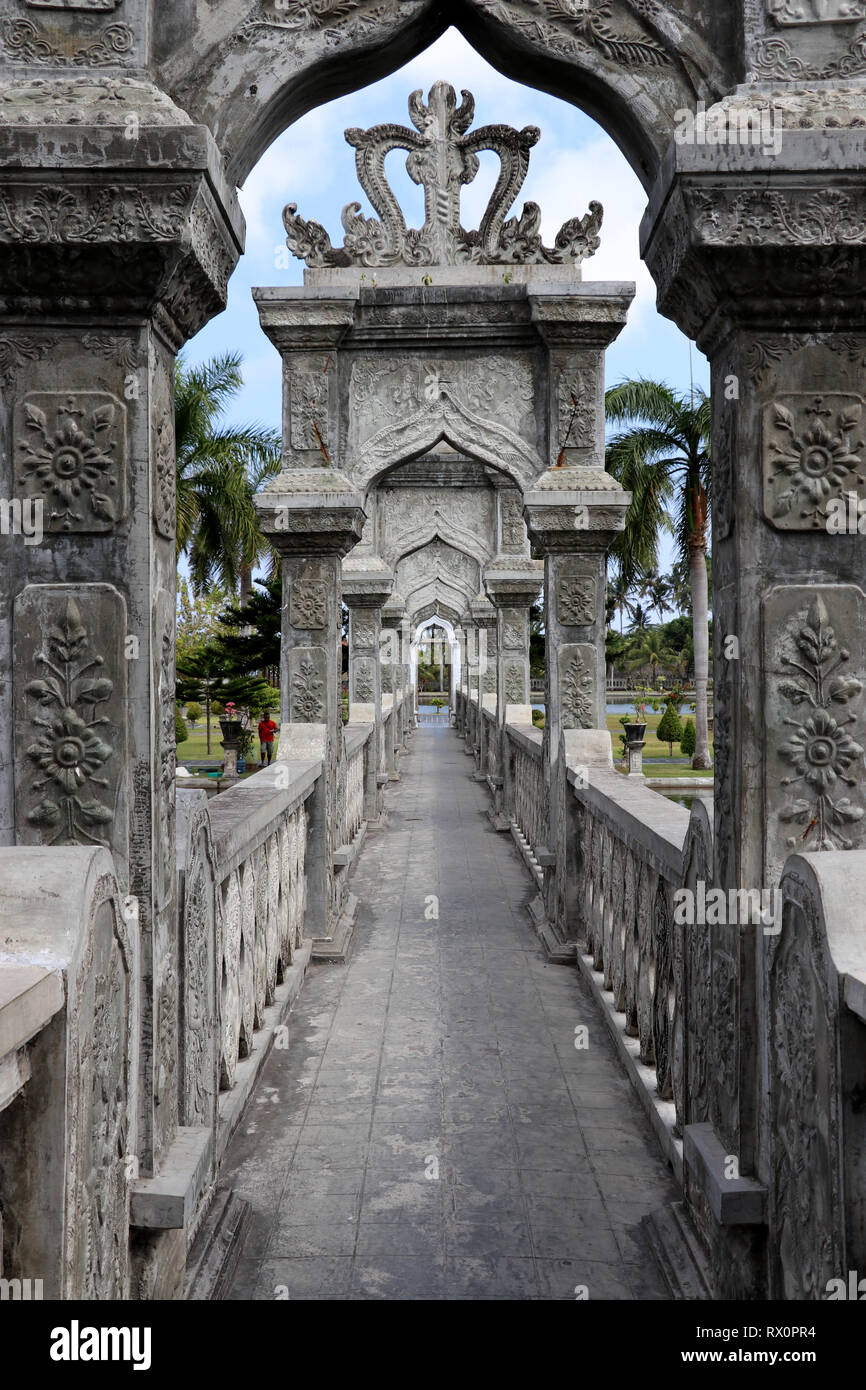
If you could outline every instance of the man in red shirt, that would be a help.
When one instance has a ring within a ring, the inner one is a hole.
[[[274,736],[278,728],[277,724],[270,718],[270,711],[266,709],[258,725],[258,734],[260,742],[260,769],[265,768],[265,761],[269,766],[272,760],[274,744]]]

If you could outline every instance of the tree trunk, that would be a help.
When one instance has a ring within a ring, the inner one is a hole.
[[[208,757],[211,751],[210,710],[210,696],[208,690],[205,696],[206,710],[206,748]]]
[[[709,659],[708,610],[708,592],[705,527],[697,529],[690,539],[689,552],[689,564],[692,602],[696,719],[696,747],[691,768],[698,770],[706,770],[712,767],[710,752],[708,726],[708,681]]]

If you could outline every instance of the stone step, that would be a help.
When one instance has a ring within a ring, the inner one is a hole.
[[[683,1202],[674,1202],[643,1218],[642,1227],[673,1299],[685,1301],[712,1301],[712,1278],[708,1262],[692,1227]]]
[[[227,1187],[218,1187],[209,1210],[188,1255],[183,1298],[192,1301],[210,1301],[223,1299],[230,1288],[237,1266],[252,1211],[251,1204]]]

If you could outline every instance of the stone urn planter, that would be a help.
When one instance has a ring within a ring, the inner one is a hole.
[[[222,734],[222,746],[225,752],[224,767],[224,779],[235,780],[238,776],[238,749],[243,723],[242,719],[230,717],[219,721]]]
[[[623,726],[625,732],[627,743],[636,743],[644,740],[647,726],[645,722],[643,723],[628,723]]]

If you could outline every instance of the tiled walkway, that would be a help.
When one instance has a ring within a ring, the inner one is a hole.
[[[546,962],[525,910],[530,883],[509,836],[494,833],[486,817],[489,795],[471,779],[472,765],[451,730],[418,730],[411,755],[401,760],[402,782],[386,791],[389,824],[367,839],[352,885],[362,903],[349,964],[313,967],[290,1021],[290,1048],[272,1051],[248,1112],[226,1155],[223,1178],[251,1202],[255,1213],[231,1294],[235,1299],[320,1298],[574,1299],[584,1285],[590,1299],[662,1298],[663,1288],[638,1226],[644,1214],[679,1195],[577,972]],[[588,1024],[589,1048],[575,1049],[575,1028]]]

